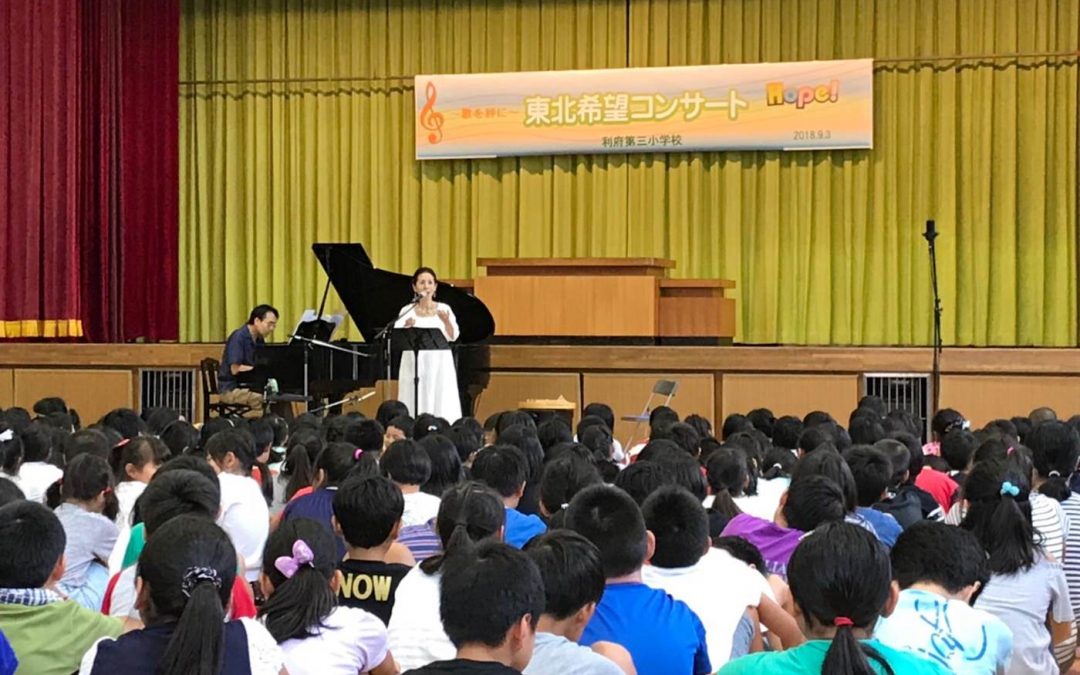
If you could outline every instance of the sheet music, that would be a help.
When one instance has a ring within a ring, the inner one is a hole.
[[[317,314],[315,309],[310,308],[304,310],[293,333],[296,334],[300,333],[300,329],[303,324],[316,320]],[[331,315],[325,314],[321,317],[323,321],[333,324],[333,328],[331,332],[330,337],[334,334],[344,321],[344,315],[339,313]]]

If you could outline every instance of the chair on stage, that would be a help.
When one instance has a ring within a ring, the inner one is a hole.
[[[674,380],[667,380],[661,379],[655,383],[641,413],[637,415],[621,416],[621,421],[636,422],[633,431],[624,447],[629,450],[632,446],[642,423],[648,423],[653,405],[654,398],[660,396],[666,397],[662,405],[667,407],[678,390],[678,382]]]
[[[236,416],[241,417],[252,411],[252,407],[242,403],[230,403],[222,402],[218,382],[218,374],[220,366],[220,362],[212,358],[205,358],[200,363],[200,370],[204,417],[209,418],[212,411],[221,417],[228,416]]]

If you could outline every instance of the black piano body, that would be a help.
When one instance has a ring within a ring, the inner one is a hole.
[[[332,343],[360,354],[355,355],[294,341],[261,346],[257,352],[256,371],[263,381],[268,377],[275,378],[281,393],[301,394],[305,392],[305,350],[307,361],[307,395],[317,401],[335,401],[360,388],[373,387],[377,380],[396,379],[401,354],[396,350],[388,350],[386,327],[394,322],[402,308],[413,300],[411,276],[375,268],[362,244],[317,244],[311,247],[347,311],[364,338],[363,342],[337,341]],[[451,344],[455,361],[463,415],[473,415],[475,401],[490,380],[490,352],[486,340],[495,332],[494,320],[486,306],[477,298],[451,285],[439,283],[435,299],[451,306],[458,321],[460,336]]]

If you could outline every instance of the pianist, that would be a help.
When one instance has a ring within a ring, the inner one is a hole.
[[[255,367],[256,348],[275,330],[279,316],[278,309],[266,304],[260,304],[251,311],[247,323],[231,333],[226,343],[218,377],[218,381],[221,401],[225,403],[248,405],[254,415],[261,414],[263,398],[261,393],[248,388],[244,373],[251,374]]]

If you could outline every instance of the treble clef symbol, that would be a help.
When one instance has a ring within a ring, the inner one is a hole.
[[[422,127],[427,130],[433,132],[428,135],[428,141],[433,144],[439,143],[442,139],[443,135],[441,130],[444,123],[444,115],[434,110],[434,106],[436,102],[437,94],[435,84],[429,81],[426,86],[426,101],[420,112],[419,120]]]

